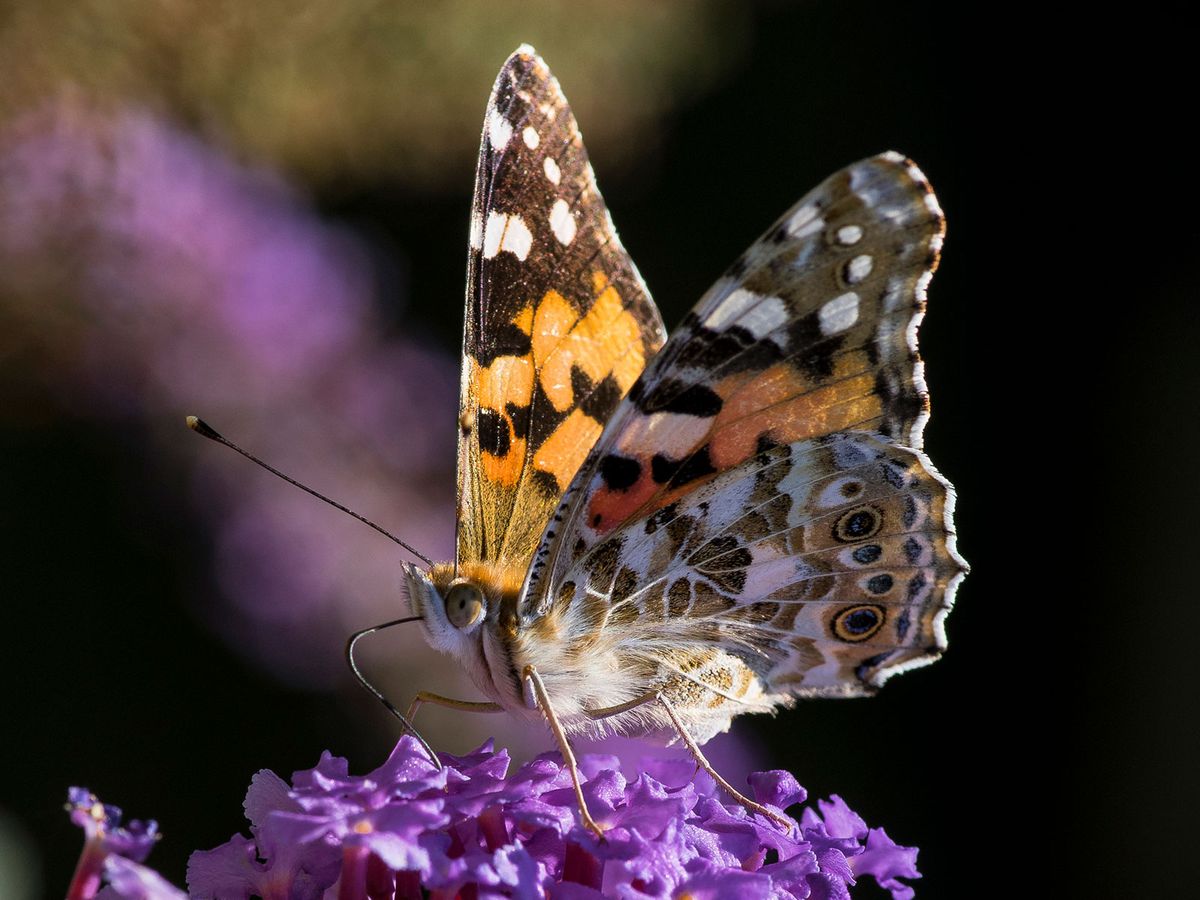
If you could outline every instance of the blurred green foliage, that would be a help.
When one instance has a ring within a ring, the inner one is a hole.
[[[463,170],[469,172],[477,148],[462,135],[479,131],[480,85],[490,83],[504,58],[522,42],[532,43],[547,56],[585,126],[589,148],[614,168],[646,154],[658,131],[653,125],[664,112],[698,95],[739,55],[748,31],[750,6],[712,0],[573,0],[394,2],[347,0],[339,3],[245,0],[48,0],[13,5],[0,13],[0,127],[24,109],[68,88],[90,105],[132,103],[176,119],[245,160],[265,162],[314,187],[382,179],[461,191]]]

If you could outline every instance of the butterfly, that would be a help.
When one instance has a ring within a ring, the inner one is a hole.
[[[967,566],[955,549],[953,489],[920,450],[929,407],[916,336],[944,236],[944,218],[927,180],[912,162],[893,152],[866,159],[834,174],[785,213],[708,291],[669,339],[645,284],[619,239],[599,190],[573,114],[555,78],[533,49],[523,45],[502,66],[486,108],[471,216],[459,417],[456,557],[426,569],[405,563],[409,602],[431,646],[455,658],[488,700],[466,702],[422,691],[409,711],[428,701],[471,711],[504,711],[551,727],[573,777],[584,825],[600,833],[585,804],[568,735],[614,732],[681,740],[723,787],[751,809],[779,817],[740,794],[708,765],[699,746],[744,712],[771,712],[801,697],[869,695],[894,674],[933,661],[946,647],[943,623]]]

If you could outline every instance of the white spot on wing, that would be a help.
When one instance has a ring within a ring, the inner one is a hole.
[[[755,337],[760,339],[786,324],[789,317],[787,306],[783,300],[776,296],[771,296],[759,303],[738,320],[737,324],[749,330]]]
[[[712,420],[709,418],[676,413],[655,413],[648,417],[645,428],[647,445],[670,457],[683,458],[687,456],[705,439],[712,427]]]
[[[559,167],[554,159],[550,157],[546,157],[543,164],[544,172],[548,180],[555,185],[559,184],[561,177],[561,172]]]
[[[577,226],[566,200],[560,199],[553,204],[549,219],[551,229],[556,239],[563,245],[569,245],[575,236]]]
[[[494,108],[489,114],[487,128],[489,140],[493,148],[498,149],[506,147],[512,136],[513,129],[511,124]]]
[[[840,333],[852,327],[858,318],[859,310],[859,298],[856,292],[848,292],[825,303],[819,311],[818,316],[819,325],[822,335],[829,336]]]
[[[704,326],[713,330],[733,325],[746,329],[757,339],[762,339],[784,325],[790,319],[787,305],[780,297],[763,295],[738,287],[730,293],[704,321]]]
[[[738,318],[751,305],[766,298],[765,296],[742,288],[738,288],[730,292],[706,318],[703,323],[705,327],[715,330],[719,330]]]
[[[471,216],[469,242],[472,249],[478,250],[482,248],[483,244],[484,223],[481,215],[477,213]]]
[[[837,234],[837,240],[842,244],[848,246],[855,244],[862,238],[863,230],[859,225],[847,225],[838,229]]]
[[[482,254],[485,259],[490,259],[496,256],[499,251],[507,220],[507,215],[494,211],[490,211],[484,229],[482,248]]]
[[[532,234],[519,215],[508,216],[508,224],[504,232],[504,236],[500,246],[500,250],[512,252],[521,262],[526,259],[530,251],[533,239]]]
[[[536,149],[540,142],[539,136],[536,130],[531,126],[527,126],[522,133],[523,141],[529,149]]]
[[[525,260],[529,253],[532,245],[532,234],[521,218],[515,215],[510,216],[492,210],[483,229],[482,254],[485,259],[491,259],[502,251],[511,252],[521,260]]]
[[[806,205],[795,212],[786,223],[786,230],[794,238],[803,238],[819,231],[824,227],[824,221],[820,216],[816,207],[812,205]]]
[[[846,275],[848,283],[855,284],[859,283],[868,277],[873,267],[873,258],[868,254],[861,254],[852,259],[848,266]]]
[[[883,299],[883,306],[884,312],[889,313],[893,312],[909,302],[910,298],[906,292],[904,279],[898,276],[892,276],[888,281],[886,290]]]

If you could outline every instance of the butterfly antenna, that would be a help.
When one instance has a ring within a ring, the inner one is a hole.
[[[348,665],[361,686],[379,700],[389,712],[399,720],[404,730],[417,740],[438,769],[442,769],[442,764],[428,743],[415,728],[409,719],[404,715],[385,697],[383,693],[368,681],[359,668],[354,657],[355,646],[358,640],[364,636],[393,626],[420,620],[422,616],[414,616],[395,620],[361,630],[351,635],[346,644],[346,657]]]
[[[233,450],[285,481],[367,525],[402,547],[430,567],[434,564],[432,560],[379,525],[356,512],[292,478],[263,461],[253,454],[230,441],[197,416],[187,416],[186,421],[189,428],[201,435]]]

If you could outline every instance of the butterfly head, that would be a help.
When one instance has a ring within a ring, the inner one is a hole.
[[[429,643],[436,649],[461,657],[467,649],[478,642],[480,629],[489,619],[493,622],[508,618],[504,613],[506,595],[513,592],[491,571],[476,571],[480,566],[471,566],[456,572],[453,563],[441,563],[425,571],[414,565],[404,564],[404,570],[407,582],[410,606],[414,615],[420,616]]]
[[[422,617],[422,626],[431,645],[443,652],[459,655],[474,638],[474,634],[488,616],[488,598],[480,586],[467,578],[455,577],[451,568],[440,564],[425,572],[415,565],[405,564],[404,569],[412,614]]]

